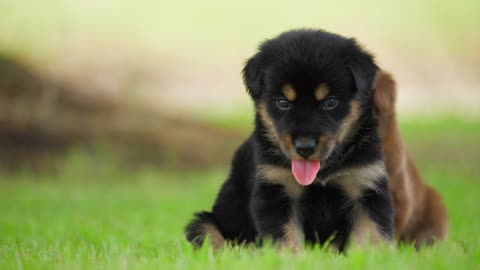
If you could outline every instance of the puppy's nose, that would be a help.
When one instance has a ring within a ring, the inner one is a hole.
[[[296,139],[295,139],[294,143],[295,149],[298,154],[304,158],[308,157],[314,153],[316,144],[315,139],[308,137],[300,137]]]

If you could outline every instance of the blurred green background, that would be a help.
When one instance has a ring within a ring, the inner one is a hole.
[[[28,1],[0,0],[0,269],[41,268],[146,268],[166,265],[170,268],[243,268],[251,262],[259,268],[310,268],[314,266],[375,267],[381,264],[388,268],[478,268],[480,264],[478,235],[480,209],[475,199],[480,191],[480,105],[480,34],[480,1],[474,1],[309,1],[93,1],[58,0]],[[408,247],[393,251],[356,251],[348,258],[315,252],[293,258],[270,251],[258,252],[233,250],[214,256],[207,250],[194,254],[183,239],[182,228],[194,211],[210,208],[220,185],[228,172],[229,161],[235,149],[252,131],[253,110],[242,83],[240,71],[246,59],[254,53],[259,42],[290,29],[299,27],[320,28],[356,38],[375,55],[379,66],[393,73],[399,86],[398,111],[404,136],[425,178],[443,194],[450,212],[451,226],[449,240],[416,256]]]

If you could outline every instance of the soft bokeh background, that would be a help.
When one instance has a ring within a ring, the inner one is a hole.
[[[480,214],[475,198],[480,189],[478,163],[480,159],[480,1],[474,1],[314,1],[168,1],[56,0],[30,1],[0,0],[0,213],[0,239],[0,266],[41,265],[50,268],[58,256],[65,259],[59,263],[89,266],[90,249],[110,254],[103,246],[120,244],[118,255],[131,245],[155,246],[159,255],[180,266],[171,252],[173,243],[182,242],[182,227],[195,210],[209,208],[220,185],[227,173],[229,161],[234,150],[252,129],[252,106],[245,92],[240,72],[246,59],[253,54],[261,41],[293,28],[320,28],[356,38],[376,55],[379,65],[393,73],[399,85],[398,109],[405,138],[425,177],[444,195],[452,217],[451,243],[441,248],[449,251],[461,245],[465,252],[458,255],[466,263],[479,263],[478,242],[467,242],[480,226],[466,217]],[[26,256],[40,247],[50,247],[46,255]],[[143,264],[135,256],[125,263]],[[473,262],[469,252],[477,254]],[[119,266],[126,262],[119,258]]]
[[[247,133],[250,129],[251,105],[241,80],[240,71],[246,59],[253,54],[261,41],[289,29],[301,27],[321,28],[357,38],[368,49],[376,54],[379,65],[395,74],[400,87],[399,110],[401,119],[436,118],[453,115],[461,119],[476,119],[480,113],[480,76],[480,37],[478,33],[480,6],[477,1],[464,1],[460,4],[454,1],[363,1],[359,3],[344,1],[327,2],[311,1],[301,2],[243,1],[236,3],[223,1],[191,2],[139,1],[32,1],[27,4],[17,1],[2,0],[0,4],[0,110],[0,129],[9,159],[19,157],[30,159],[34,149],[25,149],[27,143],[34,148],[67,148],[77,142],[91,141],[95,136],[136,149],[135,154],[152,156],[179,155],[193,162],[209,164],[215,160],[224,161],[225,156],[215,154],[226,149],[218,146],[215,136],[226,138],[227,145],[231,136],[223,136],[231,131]],[[219,130],[217,126],[205,122],[224,123],[230,130]],[[226,156],[230,155],[232,148],[227,147]],[[232,138],[235,145],[238,138]]]

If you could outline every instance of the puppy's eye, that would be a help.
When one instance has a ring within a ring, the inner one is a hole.
[[[328,110],[331,109],[335,108],[338,104],[339,102],[337,98],[335,97],[329,97],[323,101],[323,108]]]
[[[279,109],[284,110],[289,110],[291,108],[291,104],[287,100],[283,98],[279,98],[276,102],[277,105]]]

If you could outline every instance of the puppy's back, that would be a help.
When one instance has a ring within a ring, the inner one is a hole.
[[[446,208],[439,193],[425,183],[422,178],[417,168],[413,159],[405,147],[400,131],[396,115],[395,106],[397,94],[397,87],[392,75],[382,69],[378,72],[375,87],[374,101],[379,120],[379,132],[383,142],[385,160],[390,179],[390,190],[393,196],[395,205],[395,229],[397,237],[408,242],[415,242],[416,246],[424,244],[431,244],[436,239],[444,239],[448,231],[448,220]]]

